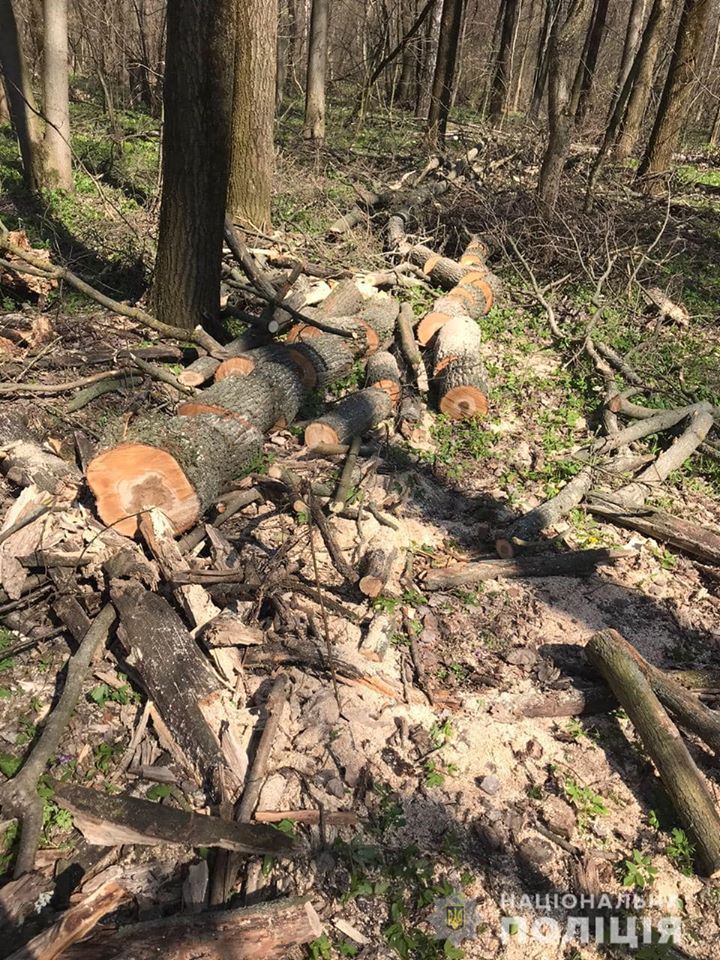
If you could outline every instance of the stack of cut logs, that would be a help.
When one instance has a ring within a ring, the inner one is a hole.
[[[139,516],[150,507],[162,508],[178,534],[190,528],[232,482],[252,470],[262,451],[264,435],[290,426],[309,391],[321,391],[348,374],[358,360],[367,360],[366,387],[351,394],[304,428],[305,445],[346,444],[391,417],[401,398],[401,374],[396,359],[386,348],[392,343],[400,309],[398,301],[380,292],[365,298],[355,281],[348,279],[337,284],[319,308],[306,308],[303,321],[289,328],[286,339],[247,349],[247,339],[242,337],[224,347],[224,360],[202,357],[179,375],[183,386],[198,386],[213,376],[215,382],[180,404],[171,420],[150,416],[137,419],[122,438],[116,438],[88,464],[87,479],[103,521],[129,536],[137,533]],[[497,280],[484,266],[486,250],[474,240],[458,262],[434,255],[426,246],[409,247],[409,258],[435,283],[449,290],[434,302],[432,310],[420,321],[415,335],[423,347],[432,342],[433,372],[441,411],[453,418],[478,416],[487,412],[487,378],[480,359],[480,332],[475,320],[491,309]]]

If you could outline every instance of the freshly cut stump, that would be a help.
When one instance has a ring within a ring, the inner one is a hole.
[[[461,419],[485,415],[488,409],[488,394],[487,375],[480,359],[480,331],[476,323],[468,318],[456,317],[442,327],[436,338],[434,361],[434,377],[438,391],[440,410],[452,419]]]
[[[304,435],[305,445],[311,448],[323,443],[340,444],[348,443],[355,436],[362,435],[392,414],[392,404],[389,396],[385,391],[376,387],[371,387],[348,396],[330,412],[307,426]]]
[[[366,369],[366,378],[368,386],[375,387],[385,390],[394,405],[398,403],[401,397],[401,382],[400,371],[395,357],[387,351],[380,351],[372,356],[368,361]]]
[[[262,436],[256,427],[234,418],[205,413],[192,417],[174,417],[169,420],[149,417],[134,424],[124,442],[98,454],[87,466],[87,482],[95,498],[99,515],[105,524],[112,525],[121,533],[132,537],[138,530],[138,513],[155,506],[167,514],[177,534],[183,532],[195,524],[206,509],[215,502],[231,481],[243,475],[262,451]]]
[[[287,356],[283,354],[283,358],[264,361],[245,376],[229,376],[217,381],[192,400],[184,402],[176,410],[179,416],[192,416],[221,411],[250,423],[263,433],[273,429],[283,429],[295,418],[305,393],[300,372]]]

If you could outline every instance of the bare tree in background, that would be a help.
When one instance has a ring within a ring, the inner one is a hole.
[[[46,122],[43,147],[44,185],[59,187],[66,190],[73,190],[72,158],[70,143],[70,124],[68,78],[68,33],[67,0],[43,0],[44,24],[44,59],[43,70],[44,116]]]
[[[677,148],[686,119],[697,76],[697,66],[704,36],[712,6],[712,0],[685,0],[669,70],[654,125],[638,173],[639,177],[656,177],[669,171],[673,152]],[[660,186],[656,180],[650,182],[649,189],[653,192]]]
[[[538,49],[533,84],[533,92],[530,110],[530,118],[538,119],[542,105],[547,84],[552,32],[554,24],[559,12],[559,0],[545,0],[544,7],[543,20],[538,43]]]
[[[572,111],[575,117],[576,124],[582,123],[591,105],[597,62],[605,31],[605,27],[608,14],[609,0],[594,0],[593,11],[573,89],[572,102]]]
[[[451,103],[463,10],[463,0],[444,0],[440,26],[440,34],[427,122],[427,139],[429,144],[435,145],[444,140]]]
[[[235,45],[235,5],[218,0],[175,0],[168,6],[166,67],[164,84],[165,138],[163,154],[163,183],[153,295],[155,309],[160,320],[190,329],[204,320],[215,318],[219,307],[222,243],[230,157],[230,122]]]
[[[278,21],[276,0],[241,0],[237,5],[237,28],[231,134],[232,140],[227,209],[230,217],[264,231],[270,226],[272,180],[274,165],[273,129],[276,91],[276,56]]]
[[[629,14],[627,27],[625,31],[616,91],[613,101],[613,106],[620,94],[631,71],[634,59],[639,47],[647,8],[648,0],[632,0]]]
[[[7,124],[10,120],[10,111],[6,91],[4,78],[0,73],[0,124]]]
[[[500,119],[507,110],[511,77],[512,57],[517,24],[520,8],[520,0],[502,0],[501,4],[502,18],[500,37],[499,51],[493,75],[489,105],[489,115],[491,120],[496,121]]]
[[[326,82],[328,47],[329,13],[329,0],[312,0],[307,71],[304,127],[303,134],[305,139],[322,143],[325,137]]]
[[[646,26],[636,58],[622,90],[617,104],[621,114],[619,133],[615,147],[615,155],[618,160],[622,160],[631,154],[638,140],[644,116],[652,94],[655,67],[666,35],[669,16],[672,6],[671,0],[655,0]],[[614,119],[611,115],[609,126],[614,126]]]
[[[41,141],[39,121],[23,48],[11,0],[0,0],[0,62],[5,80],[11,116],[21,154],[24,179],[27,187],[32,190],[36,190],[42,182]]]
[[[590,0],[569,0],[555,19],[550,40],[548,86],[548,142],[541,169],[538,186],[538,196],[546,213],[551,214],[555,209],[566,159],[570,148],[574,122],[572,111],[572,80],[576,74],[577,62],[576,51],[585,26]]]

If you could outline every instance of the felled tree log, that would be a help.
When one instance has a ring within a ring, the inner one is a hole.
[[[395,357],[387,351],[380,351],[369,358],[366,368],[366,381],[369,386],[385,390],[395,406],[399,402],[401,395],[401,384],[400,371]]]
[[[381,594],[389,578],[397,552],[395,549],[388,549],[378,544],[373,544],[364,554],[359,567],[360,577],[358,584],[360,590],[366,597],[375,598]]]
[[[419,244],[408,247],[405,251],[410,261],[421,268],[431,281],[436,285],[448,290],[456,286],[468,272],[477,270],[486,271],[489,277],[490,273],[485,264],[488,253],[487,247],[480,240],[473,240],[466,249],[459,262],[450,258],[437,255],[431,248]]]
[[[178,381],[185,386],[194,387],[198,387],[212,379],[220,365],[220,361],[207,355],[198,358],[190,364],[182,371],[178,375]]]
[[[68,484],[73,485],[79,483],[81,478],[76,466],[44,450],[29,437],[29,430],[24,419],[8,408],[0,414],[0,472],[15,484],[25,487],[33,484],[41,490],[50,493],[56,493],[60,486]]]
[[[429,570],[423,582],[427,590],[449,589],[483,582],[493,579],[562,576],[586,576],[592,574],[600,564],[611,563],[619,559],[634,555],[636,551],[629,549],[613,549],[599,548],[564,553],[522,557],[502,560],[482,560],[475,562],[458,564],[448,567]]]
[[[305,391],[298,369],[286,355],[281,354],[276,357],[268,358],[245,376],[229,376],[217,381],[194,398],[179,405],[177,415],[187,417],[211,414],[227,415],[239,418],[241,423],[251,424],[263,434],[273,429],[284,429],[295,417],[300,407]]]
[[[461,419],[484,415],[488,409],[488,392],[487,375],[480,358],[480,331],[475,321],[459,315],[444,324],[438,332],[435,344],[433,377],[438,391],[439,409],[452,419]]]
[[[304,945],[318,938],[322,932],[322,924],[308,897],[272,901],[241,909],[177,915],[116,928],[100,934],[72,947],[63,955],[70,960],[155,960],[160,956],[166,960],[234,960],[282,960],[291,954],[292,948]]]
[[[126,650],[132,656],[142,683],[171,735],[177,760],[196,782],[211,786],[221,769],[229,773],[218,735],[209,722],[204,711],[221,696],[223,685],[178,616],[166,600],[132,582],[114,584],[111,593],[113,602],[119,614],[122,628],[120,636]]]
[[[392,337],[399,308],[397,301],[387,296],[377,295],[364,302],[356,315],[333,318],[333,326],[353,336],[346,338],[356,340],[356,354],[360,355],[372,353],[389,343]],[[299,323],[292,327],[288,334],[288,343],[305,342],[322,334],[321,330],[309,324]]]
[[[311,423],[305,428],[304,439],[305,445],[311,448],[321,443],[349,443],[354,436],[364,434],[392,414],[392,403],[386,391],[371,386],[348,396],[328,413]]]
[[[177,843],[192,847],[214,847],[250,855],[290,856],[296,849],[293,839],[268,826],[227,820],[178,809],[151,801],[124,795],[111,795],[82,786],[53,781],[55,801],[73,814],[75,825],[89,843],[104,846],[128,844],[153,845],[164,843]]]
[[[103,917],[117,909],[130,895],[114,880],[107,880],[62,914],[54,924],[37,935],[21,948],[10,955],[6,960],[52,960],[60,956],[67,956],[72,945],[88,935]]]
[[[606,519],[617,525],[633,529],[662,543],[668,544],[702,561],[720,565],[720,534],[698,524],[674,516],[662,510],[644,509],[635,510],[626,508],[620,503],[614,502],[611,497],[593,493],[586,500],[587,509],[595,515]]]
[[[688,327],[690,318],[686,309],[682,306],[673,302],[659,287],[652,287],[643,291],[650,304],[656,307],[659,313],[661,319],[667,319],[672,321],[681,327]]]
[[[493,289],[489,282],[493,278],[484,266],[471,264],[472,269],[463,271],[459,280],[449,293],[439,299],[433,304],[433,308],[418,324],[416,332],[417,338],[421,345],[427,345],[440,328],[453,317],[461,316],[475,319],[488,313],[494,301]],[[466,251],[466,255],[476,258],[476,253]]]
[[[214,372],[214,380],[221,380],[229,376],[245,376],[257,369],[261,369],[265,363],[280,362],[288,357],[288,351],[285,345],[276,343],[256,347],[250,350],[239,352],[226,360],[220,363]]]
[[[212,505],[232,480],[243,475],[262,451],[262,435],[256,427],[238,418],[208,412],[195,416],[180,416],[167,420],[150,416],[134,422],[123,442],[98,454],[87,466],[87,482],[95,497],[98,513],[106,524],[129,536],[135,535],[138,528],[137,514],[150,507],[158,507],[168,516],[178,534],[193,526],[208,507]]]
[[[690,830],[696,842],[699,862],[707,876],[714,876],[720,868],[720,819],[711,794],[689,753],[679,733],[653,691],[648,680],[634,658],[627,653],[624,640],[613,630],[605,630],[594,635],[586,646],[586,654],[590,662],[605,679],[632,722],[647,752],[655,765],[683,825]]]
[[[498,555],[504,559],[511,558],[519,547],[536,538],[543,529],[551,527],[581,502],[590,489],[593,479],[593,473],[591,467],[586,467],[564,486],[555,497],[551,498],[518,519],[497,538],[495,544]]]

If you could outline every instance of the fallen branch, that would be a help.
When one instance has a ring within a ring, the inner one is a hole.
[[[57,752],[63,734],[81,694],[84,681],[96,652],[105,642],[115,619],[115,612],[111,604],[107,604],[100,612],[87,632],[78,649],[68,663],[65,685],[57,705],[49,716],[42,733],[20,771],[14,778],[0,787],[0,804],[3,810],[3,815],[16,817],[21,825],[21,837],[14,872],[16,878],[33,869],[38,844],[42,827],[42,804],[37,792],[37,784],[48,762]]]
[[[605,679],[632,722],[645,748],[653,762],[683,824],[691,831],[696,842],[701,867],[708,876],[714,876],[720,868],[720,818],[709,790],[690,755],[676,728],[653,691],[649,682],[633,656],[628,655],[624,639],[615,630],[605,630],[593,635],[586,647],[586,654],[589,661]]]

